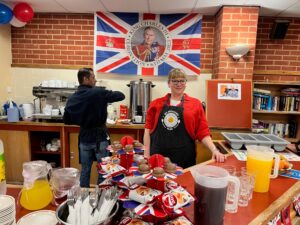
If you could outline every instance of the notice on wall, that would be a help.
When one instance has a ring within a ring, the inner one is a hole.
[[[231,83],[219,83],[218,86],[218,99],[223,100],[241,100],[241,94],[242,90],[241,84]]]

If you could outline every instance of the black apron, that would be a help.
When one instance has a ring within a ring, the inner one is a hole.
[[[195,142],[190,136],[187,131],[184,124],[183,109],[184,95],[181,100],[180,106],[168,106],[166,102],[170,101],[170,96],[165,103],[160,114],[156,129],[154,131],[150,136],[151,140],[150,149],[150,155],[156,154],[160,154],[166,157],[169,157],[172,162],[184,168],[186,168],[195,165],[196,161]]]

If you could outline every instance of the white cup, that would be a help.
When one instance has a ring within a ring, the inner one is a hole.
[[[59,114],[59,109],[52,109],[51,111],[51,115],[54,116],[58,116]]]
[[[68,87],[68,83],[66,81],[62,81],[62,87],[64,88]]]
[[[44,108],[42,110],[43,114],[47,115],[51,115],[53,106],[51,105],[46,104]]]
[[[65,107],[66,106],[61,106],[60,108],[59,106],[59,110],[62,116],[63,114],[64,116]]]
[[[62,81],[60,80],[55,80],[55,87],[61,88],[62,86]]]
[[[48,80],[44,80],[44,82],[43,80],[41,86],[44,87],[48,87],[49,85],[49,84]]]
[[[56,87],[56,84],[55,80],[49,80],[49,87]]]
[[[142,117],[143,116],[138,115],[134,116],[134,119],[136,123],[141,123],[142,121]]]

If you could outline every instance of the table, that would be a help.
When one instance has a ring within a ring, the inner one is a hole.
[[[224,225],[236,225],[238,220],[239,225],[249,224],[252,225],[266,224],[271,219],[283,208],[287,206],[291,203],[294,196],[300,193],[300,181],[293,179],[283,177],[279,177],[275,179],[272,179],[270,185],[270,189],[268,193],[253,193],[253,199],[249,201],[249,205],[246,207],[239,207],[238,212],[233,214],[225,212]],[[192,194],[194,194],[194,182],[191,173],[188,171],[192,168],[185,170],[185,173],[177,177],[176,181],[186,188]],[[231,154],[226,161],[227,162],[221,164],[209,161],[204,164],[216,165],[214,166],[229,165],[233,165],[239,168],[245,166],[245,162],[239,161],[233,156]],[[18,194],[20,190],[20,186],[9,186],[7,194],[11,195],[17,198]],[[18,206],[16,211],[16,215],[17,219],[30,212],[29,211]],[[192,220],[194,219],[194,215],[193,211],[194,209],[193,203],[192,205],[184,209],[188,217]],[[293,162],[294,168],[300,170],[300,162]],[[56,207],[50,205],[46,208],[55,211]]]

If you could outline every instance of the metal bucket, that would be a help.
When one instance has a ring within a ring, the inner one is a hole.
[[[130,84],[127,84],[128,87],[130,87],[130,97],[129,116],[130,117],[133,123],[145,123],[147,109],[148,109],[150,101],[152,100],[151,97],[151,88],[155,87],[155,85],[153,85],[151,81],[143,81],[143,79],[139,79],[138,81],[130,81]],[[135,121],[135,116],[142,116],[142,121],[140,122]]]
[[[67,220],[69,213],[67,202],[69,200],[67,200],[65,201],[59,205],[59,206],[56,210],[56,216],[59,225],[75,225],[65,222]],[[115,216],[119,209],[119,204],[117,201],[113,208],[109,217],[94,224],[92,225],[107,225],[111,224],[112,221],[113,223],[113,217]]]

